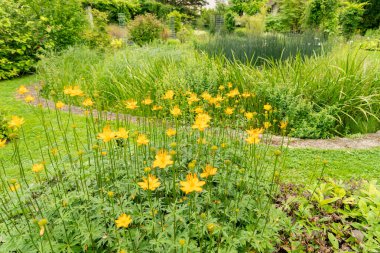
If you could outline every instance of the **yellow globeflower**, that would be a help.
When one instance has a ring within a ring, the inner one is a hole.
[[[19,183],[13,183],[15,184],[11,184],[9,187],[12,192],[15,192],[16,191],[21,187]]]
[[[141,188],[145,190],[149,190],[153,191],[160,186],[161,182],[160,184],[158,177],[157,179],[156,176],[150,174],[149,173],[148,178],[143,177],[143,182],[139,182],[138,184]]]
[[[171,159],[171,154],[170,156],[166,150],[161,150],[156,154],[155,159],[153,163],[153,167],[158,167],[162,169],[163,169],[168,166],[173,164],[173,161]]]
[[[144,145],[148,145],[149,141],[149,140],[145,134],[139,134],[137,138],[137,142],[138,146]]]
[[[271,105],[267,103],[268,104],[265,104],[263,108],[264,108],[265,111],[271,111],[272,110],[272,106]]]
[[[217,173],[217,168],[215,168],[212,166],[208,164],[207,164],[200,176],[203,178],[208,178],[210,176],[216,175]]]
[[[267,129],[273,125],[269,122],[264,122],[264,128]]]
[[[153,102],[154,101],[149,98],[145,98],[142,102],[142,104],[147,105],[149,105],[153,103]]]
[[[55,104],[56,109],[62,109],[65,105],[63,102],[59,101]]]
[[[80,86],[66,86],[68,87],[64,87],[64,94],[67,95],[72,96],[70,97],[80,96],[84,96],[84,95],[83,91],[78,87]]]
[[[0,148],[5,146],[7,141],[6,139],[2,139],[4,140],[0,139]]]
[[[115,133],[115,134],[117,138],[126,139],[129,137],[129,131],[125,131],[127,130],[124,128],[118,128],[120,129],[116,132]]]
[[[21,85],[17,90],[18,94],[22,95],[29,92],[29,90],[23,85]]]
[[[107,125],[103,128],[103,132],[98,134],[97,138],[103,140],[103,142],[108,142],[115,138],[116,136],[115,132],[112,131],[109,125]]]
[[[251,97],[251,94],[247,92],[245,92],[241,94],[243,98],[246,98]]]
[[[124,228],[128,228],[130,224],[132,221],[132,219],[130,215],[127,215],[124,213],[120,215],[115,221],[117,228],[123,227]]]
[[[86,107],[90,107],[94,105],[94,102],[90,99],[92,98],[89,98],[85,99],[82,103],[82,105]]]
[[[9,121],[8,126],[9,128],[13,129],[17,129],[21,127],[24,123],[25,122],[23,118],[21,117],[16,116],[12,116],[11,121]]]
[[[44,170],[44,165],[41,163],[37,164],[34,164],[32,167],[32,171],[36,173],[38,173]]]
[[[137,101],[136,101],[132,99],[129,100],[125,101],[124,102],[124,103],[127,109],[133,110],[139,107],[138,105],[137,107]]]
[[[204,112],[204,109],[203,108],[199,106],[200,107],[196,107],[194,110],[195,113],[199,114]]]
[[[192,126],[193,129],[198,129],[200,131],[204,131],[208,126],[209,128],[209,123],[211,119],[211,118],[208,114],[204,113],[201,113],[196,116],[194,124]]]
[[[29,95],[27,96],[26,96],[24,100],[25,100],[26,103],[30,103],[34,101],[35,99],[33,96]]]
[[[245,131],[249,134],[247,135],[260,135],[265,131],[261,128],[257,128],[255,129],[250,129]]]
[[[178,106],[176,106],[174,107],[170,110],[170,112],[174,117],[177,117],[181,115],[182,113],[179,107]]]
[[[248,119],[246,120],[250,120],[253,119],[254,115],[255,114],[251,112],[247,112],[243,115]]]
[[[202,187],[205,183],[204,181],[199,181],[199,180],[196,174],[193,174],[191,173],[186,176],[186,181],[180,181],[180,185],[183,187],[179,188],[186,194],[188,194],[195,191],[196,192],[200,192],[203,190]]]
[[[207,91],[206,91],[202,93],[201,96],[204,100],[208,101],[212,99],[211,93],[210,95]]]
[[[225,109],[225,114],[230,115],[232,115],[234,111],[234,108],[228,107]]]
[[[196,93],[190,93],[190,95],[188,99],[187,97],[188,104],[191,105],[191,104],[199,101],[200,99],[198,98]]]
[[[248,144],[256,144],[260,142],[261,140],[259,135],[250,135],[245,139]]]
[[[164,94],[163,99],[168,100],[172,100],[174,96],[174,91],[173,90],[169,90]]]
[[[229,91],[226,95],[231,98],[232,98],[239,95],[240,93],[238,89],[236,88],[234,89]]]
[[[166,132],[167,136],[171,137],[172,136],[176,135],[176,130],[172,128],[169,128]]]
[[[154,105],[152,109],[152,111],[158,111],[163,109],[163,107],[162,106]]]
[[[288,124],[288,121],[281,121],[280,124],[280,129],[285,130]]]

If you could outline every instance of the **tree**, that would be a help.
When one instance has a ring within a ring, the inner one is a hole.
[[[324,32],[330,33],[334,31],[336,27],[336,23],[337,11],[339,4],[339,0],[311,0],[308,5],[306,9],[306,13],[305,18],[306,27],[314,29],[321,30]]]
[[[240,16],[242,16],[244,13],[248,15],[254,15],[260,12],[260,9],[265,5],[266,1],[262,0],[231,0],[230,2],[229,0],[230,9],[236,13]]]
[[[364,12],[362,16],[362,19],[359,25],[359,29],[360,29],[362,34],[365,34],[366,30],[371,29],[379,29],[380,27],[380,1],[378,0],[358,0],[359,3],[367,3],[364,7]]]

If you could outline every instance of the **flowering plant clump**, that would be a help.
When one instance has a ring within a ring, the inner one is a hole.
[[[0,230],[2,237],[0,251],[45,252],[251,252],[272,252],[280,238],[279,231],[286,220],[285,213],[275,207],[272,197],[276,194],[285,152],[285,146],[276,147],[276,153],[268,144],[271,136],[263,121],[248,119],[240,122],[235,114],[241,110],[224,101],[231,98],[236,99],[244,94],[235,87],[226,88],[226,95],[197,94],[191,93],[188,97],[178,96],[174,90],[165,91],[159,100],[141,102],[131,99],[120,103],[128,111],[148,107],[159,106],[168,111],[168,121],[159,121],[143,118],[136,122],[120,116],[111,121],[95,111],[98,102],[93,94],[86,94],[77,86],[67,86],[63,102],[56,102],[55,110],[49,111],[35,108],[45,132],[47,146],[37,151],[41,156],[38,160],[30,153],[31,166],[25,166],[20,158],[20,147],[29,144],[16,139],[13,144],[20,171],[19,176],[1,174],[1,192],[2,210]],[[77,99],[90,112],[79,118],[62,111]],[[28,122],[15,115],[8,124],[13,131],[20,131]],[[265,122],[281,126],[271,118],[271,109],[267,106],[262,111]],[[219,122],[226,117],[230,119],[231,128],[221,128]],[[186,108],[172,101],[181,97],[184,103],[193,106]],[[56,117],[57,126],[47,124],[48,117]],[[227,107],[233,108],[232,113],[224,114]],[[228,105],[225,109],[214,110],[214,107],[224,107]],[[236,130],[247,125],[246,131]],[[199,106],[202,110],[194,112]],[[157,115],[163,112],[157,109]]]

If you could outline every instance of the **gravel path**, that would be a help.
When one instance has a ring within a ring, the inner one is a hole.
[[[380,147],[380,131],[376,132],[378,133],[365,134],[359,137],[351,138],[345,138],[337,137],[330,139],[307,139],[291,138],[289,142],[289,147],[298,148],[332,149],[365,149],[377,147]],[[29,94],[36,98],[31,104],[35,106],[42,104],[44,106],[53,109],[55,108],[55,103],[39,96],[39,84],[34,84],[27,87],[29,90]],[[141,117],[124,114],[122,115],[119,114],[119,118],[121,116],[133,122],[136,122],[143,117]],[[72,113],[80,115],[84,115],[84,109],[80,107],[75,106],[71,106]],[[117,118],[117,114],[112,112],[102,112],[103,116],[106,116],[108,120],[112,120]],[[272,145],[278,145],[281,141],[282,137],[278,136],[273,136],[272,141]],[[24,97],[17,94],[16,98],[22,101]],[[68,107],[65,107],[61,110],[68,111]],[[97,115],[97,111],[94,109],[94,115]]]

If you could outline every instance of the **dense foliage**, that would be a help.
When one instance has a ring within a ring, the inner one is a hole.
[[[281,62],[269,61],[259,68],[238,62],[228,61],[223,57],[211,57],[183,47],[160,46],[159,47],[130,48],[110,54],[93,51],[83,48],[72,49],[59,56],[50,57],[41,62],[39,70],[40,78],[45,81],[44,94],[53,97],[60,93],[67,84],[72,83],[80,84],[87,91],[97,90],[101,95],[98,100],[102,107],[111,110],[118,110],[121,101],[134,98],[140,103],[150,94],[152,100],[158,99],[163,89],[172,89],[182,93],[190,89],[195,90],[198,95],[207,90],[213,97],[219,93],[219,83],[233,82],[241,91],[248,90],[258,96],[246,99],[243,104],[246,111],[257,112],[262,108],[264,101],[268,101],[274,108],[273,119],[280,121],[287,117],[292,135],[307,138],[327,138],[337,135],[378,131],[380,123],[378,117],[380,110],[379,81],[378,62],[367,59],[364,53],[349,53],[352,48],[340,48],[340,52],[336,51],[319,57],[298,57]],[[129,113],[140,115],[155,113],[142,107]],[[237,108],[231,120],[244,118]],[[169,113],[168,108],[160,113],[160,117],[166,117]],[[228,125],[228,120],[223,124]]]
[[[134,20],[130,22],[129,27],[130,39],[134,42],[140,45],[154,41],[154,40],[159,38],[163,29],[163,25],[162,24],[155,16],[150,14],[146,14],[146,15],[137,16]]]

